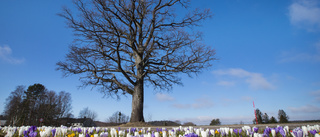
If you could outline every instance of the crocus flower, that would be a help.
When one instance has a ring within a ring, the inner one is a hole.
[[[154,135],[156,137],[160,137],[159,132],[155,132]]]
[[[53,130],[52,128],[52,135],[55,136],[56,131],[55,127]]]
[[[79,133],[81,133],[82,132],[81,128],[78,128],[77,131]]]
[[[30,132],[29,135],[29,137],[36,137],[37,136],[37,132]]]
[[[313,136],[314,135],[318,132],[315,130],[310,130],[310,132]]]
[[[198,137],[198,135],[194,133],[188,133],[190,134],[186,134],[185,137]]]
[[[259,128],[257,127],[253,127],[253,131],[256,133],[258,133]]]
[[[281,128],[280,127],[279,132],[283,137],[286,137],[286,134],[283,128]]]
[[[273,137],[277,136],[276,135],[276,130],[275,129],[271,129],[271,133]]]
[[[29,131],[23,131],[24,136],[27,137],[28,135],[27,136],[28,132]]]

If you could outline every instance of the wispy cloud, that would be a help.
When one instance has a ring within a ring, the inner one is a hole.
[[[241,99],[243,101],[253,101],[253,98],[250,96],[242,96]]]
[[[213,103],[211,100],[212,99],[206,98],[198,98],[196,99],[195,99],[193,103],[189,104],[184,104],[176,103],[172,104],[172,107],[180,109],[191,109],[189,108],[196,109],[209,108],[213,107],[214,104]]]
[[[289,110],[294,113],[319,113],[320,111],[320,107],[311,105],[305,105],[307,106],[295,107],[288,107]]]
[[[167,94],[159,93],[156,94],[156,99],[159,101],[163,101],[161,102],[168,101],[172,101],[175,99]]]
[[[11,64],[20,64],[24,62],[25,60],[23,58],[21,59],[16,58],[11,56],[12,52],[12,50],[9,46],[5,45],[4,46],[0,46],[0,59]]]
[[[291,51],[287,51],[283,52],[280,58],[282,58],[278,61],[281,63],[292,62],[320,62],[320,41],[318,41],[318,42],[311,46],[315,49],[313,53],[299,52]]]
[[[315,97],[315,101],[318,102],[320,102],[320,90],[316,90],[318,91],[313,91],[309,93],[314,97]]]
[[[275,88],[275,86],[265,79],[261,73],[257,73],[251,72],[238,68],[231,68],[229,69],[223,70],[219,70],[213,71],[214,76],[215,75],[229,76],[232,78],[230,79],[238,78],[243,79],[248,85],[251,89],[257,90],[262,89],[266,90],[270,90]],[[231,85],[233,86],[235,82],[232,80],[233,81],[229,81],[229,83],[226,81],[220,81],[216,84],[221,85],[227,86]]]
[[[318,0],[295,0],[289,7],[289,14],[290,22],[294,25],[301,28],[305,29],[309,31],[319,31],[320,29],[320,6]]]
[[[222,86],[234,86],[235,84],[235,82],[233,81],[220,81],[216,84]]]

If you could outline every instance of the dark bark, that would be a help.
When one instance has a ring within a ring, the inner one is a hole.
[[[134,92],[132,96],[132,110],[131,115],[130,122],[145,122],[143,114],[144,95],[144,82],[142,78],[141,80],[137,81],[137,82],[134,88]]]

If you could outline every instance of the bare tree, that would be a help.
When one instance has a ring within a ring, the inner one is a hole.
[[[111,115],[113,116],[110,116],[107,120],[107,122],[114,123],[125,123],[129,122],[129,116],[128,116],[124,114],[119,111],[116,112]]]
[[[11,93],[7,99],[6,100],[4,112],[3,112],[4,114],[7,118],[7,125],[10,125],[15,126],[22,122],[22,116],[25,108],[24,108],[22,104],[23,100],[24,91],[26,90],[26,87],[21,85],[19,86],[17,86],[15,90],[11,92]]]
[[[75,4],[80,12],[80,16],[75,16],[69,9],[65,8],[59,15],[67,20],[68,26],[74,30],[76,36],[78,37],[70,48],[70,52],[66,55],[66,61],[57,63],[57,70],[61,70],[65,76],[73,74],[79,74],[84,86],[92,85],[101,87],[101,92],[108,96],[115,96],[119,99],[119,95],[124,94],[132,95],[132,109],[130,122],[144,121],[143,113],[144,89],[145,84],[152,85],[158,90],[170,90],[174,84],[182,84],[180,74],[183,73],[192,76],[211,66],[211,62],[215,60],[215,50],[201,42],[201,33],[193,33],[192,26],[198,26],[201,21],[211,16],[209,9],[201,10],[197,9],[187,14],[183,17],[177,17],[174,13],[174,6],[180,6],[187,9],[189,2],[185,0],[91,0],[91,3],[86,3],[81,0],[76,0]]]
[[[57,101],[58,101],[59,115],[60,119],[62,117],[70,117],[72,115],[71,112],[72,107],[71,102],[72,104],[71,95],[71,94],[67,92],[63,91],[59,92],[58,98]]]
[[[95,120],[97,116],[97,113],[96,112],[91,110],[87,107],[83,109],[79,112],[79,117],[82,118],[86,117],[87,118],[92,118],[90,119]]]

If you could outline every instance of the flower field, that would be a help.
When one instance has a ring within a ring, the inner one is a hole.
[[[155,130],[151,130],[151,128],[126,128],[122,127],[116,128],[111,128],[93,127],[89,128],[83,127],[67,127],[63,126],[59,127],[45,127],[47,126],[39,127],[33,126],[11,127],[6,127],[0,128],[0,136],[11,137],[320,137],[319,125],[310,126],[304,126],[298,127],[291,129],[287,126],[267,127],[263,128],[244,126],[241,128],[236,128],[222,127],[214,129],[208,129],[189,127],[160,128],[158,128]]]

